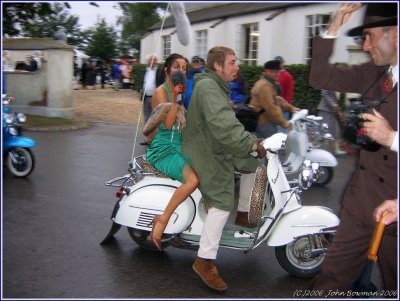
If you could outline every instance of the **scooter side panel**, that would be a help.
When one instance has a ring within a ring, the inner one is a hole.
[[[151,224],[154,216],[162,214],[176,189],[182,183],[170,179],[166,179],[151,177],[147,177],[137,184],[130,187],[131,192],[122,199],[117,213],[113,222],[130,227],[150,231],[152,227]],[[192,198],[188,197],[185,201],[178,206],[172,215],[166,228],[164,233],[171,234],[179,233],[183,231],[192,223],[196,208]]]
[[[300,209],[287,213],[279,220],[270,236],[268,238],[266,243],[270,246],[277,246],[284,245],[292,241],[295,237],[319,232],[322,228],[337,226],[341,220],[328,208],[317,206],[302,206]]]
[[[311,160],[309,161],[319,163],[320,166],[326,166],[333,167],[338,165],[338,162],[336,158],[329,152],[325,150],[321,149],[311,149],[307,154],[306,159]]]

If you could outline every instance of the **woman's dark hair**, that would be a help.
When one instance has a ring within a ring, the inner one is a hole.
[[[184,59],[187,63],[188,61],[186,58],[179,54],[175,53],[169,55],[166,60],[164,64],[163,71],[165,77],[165,74],[169,74],[170,71],[172,66],[176,60],[180,59]]]

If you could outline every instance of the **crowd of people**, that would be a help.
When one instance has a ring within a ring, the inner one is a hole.
[[[154,218],[151,239],[157,248],[162,251],[161,238],[172,212],[192,192],[198,187],[206,204],[207,212],[193,269],[207,286],[218,291],[225,291],[228,286],[222,278],[215,264],[223,229],[234,206],[234,171],[239,170],[246,175],[252,175],[267,153],[259,141],[280,131],[290,131],[289,115],[300,109],[293,105],[295,97],[293,77],[285,68],[284,60],[280,55],[264,64],[264,70],[248,95],[246,84],[237,64],[235,52],[230,48],[219,46],[209,49],[206,60],[196,55],[191,61],[176,53],[170,55],[163,66],[158,65],[158,58],[152,54],[148,56],[148,65],[142,81],[145,121],[149,119],[151,112],[161,105],[167,103],[171,105],[167,115],[159,127],[155,137],[148,143],[147,156],[151,164],[172,178],[181,181],[182,185],[176,190],[163,214]],[[393,214],[385,220],[388,226],[383,238],[379,259],[385,289],[394,291],[397,287],[397,232],[394,224],[397,220],[397,154],[398,148],[397,115],[398,95],[397,26],[396,3],[368,3],[363,25],[350,31],[349,36],[360,35],[364,37],[363,50],[371,55],[371,62],[349,67],[338,67],[329,65],[329,57],[339,30],[360,7],[360,3],[342,3],[332,16],[326,31],[314,39],[309,82],[312,87],[322,90],[321,103],[318,109],[332,125],[335,137],[341,140],[338,129],[341,116],[335,92],[360,93],[364,99],[372,98],[382,100],[369,113],[361,114],[363,134],[382,146],[375,152],[360,147],[355,172],[344,193],[340,213],[341,221],[314,288],[320,290],[349,290],[349,284],[361,271],[371,235],[375,224],[386,210]],[[260,113],[257,130],[253,133],[246,131],[235,115],[235,107],[241,103],[245,103]],[[185,92],[172,79],[175,72],[183,72],[187,77]],[[186,127],[182,128],[178,116],[180,105],[185,108]],[[245,223],[248,212],[244,211],[236,222]],[[390,73],[390,86],[386,85],[388,69]],[[243,180],[239,189],[247,189]],[[257,152],[257,158],[250,156],[250,152]],[[183,101],[177,96],[185,93]],[[342,155],[338,147],[335,154]]]
[[[114,90],[125,89],[132,87],[133,83],[133,64],[124,59],[112,60],[110,64],[106,64],[102,59],[83,58],[79,68],[75,55],[73,68],[74,72],[74,89],[82,89],[86,90],[89,86],[94,90],[96,89],[96,85],[100,85],[103,90],[106,83],[112,86]]]

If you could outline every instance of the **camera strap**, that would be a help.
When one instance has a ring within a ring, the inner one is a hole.
[[[378,78],[374,80],[368,88],[362,94],[360,98],[362,100],[363,98],[364,100],[366,95],[377,82],[379,82],[384,75],[387,74],[387,73],[389,69],[387,68],[385,68],[378,77]],[[381,97],[374,101],[372,101],[370,106],[371,108],[375,108],[382,104],[385,100],[391,93],[394,89],[393,87],[390,92],[385,95],[381,96]]]

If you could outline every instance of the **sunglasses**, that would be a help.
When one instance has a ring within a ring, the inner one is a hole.
[[[194,60],[191,62],[196,63],[201,63],[201,60]]]

